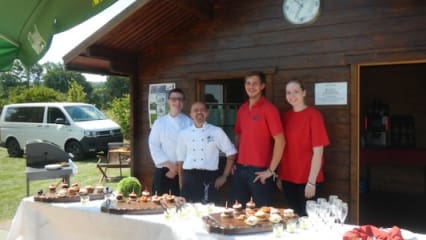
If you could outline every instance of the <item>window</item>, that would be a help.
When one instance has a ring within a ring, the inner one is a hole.
[[[6,112],[5,121],[10,122],[23,122],[38,123],[43,123],[44,107],[9,107]]]
[[[89,105],[83,105],[79,106],[70,106],[64,107],[67,112],[71,118],[74,122],[90,121],[97,120],[105,120],[106,118],[96,107]]]
[[[244,85],[244,79],[235,79],[215,81],[201,81],[202,89],[201,93],[209,110],[208,122],[222,128],[233,142],[234,140],[234,129],[236,117],[238,109],[246,99],[246,95]]]
[[[48,108],[47,117],[47,123],[53,123],[53,125],[56,121],[56,119],[61,118],[64,120],[66,120],[66,118],[62,111],[58,108],[54,107],[50,107]]]

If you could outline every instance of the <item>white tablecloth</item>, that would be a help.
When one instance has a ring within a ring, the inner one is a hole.
[[[11,240],[20,239],[28,240],[61,239],[100,239],[104,240],[111,239],[123,239],[130,240],[135,239],[139,240],[144,239],[245,239],[325,239],[342,239],[344,231],[354,228],[352,226],[346,225],[338,231],[334,233],[329,232],[300,231],[292,234],[285,232],[281,238],[275,238],[270,232],[257,234],[229,236],[217,234],[212,234],[208,233],[201,219],[192,215],[167,219],[162,214],[150,215],[117,215],[104,213],[100,211],[100,206],[103,201],[93,201],[85,205],[78,203],[59,203],[51,204],[36,202],[30,197],[22,200],[14,218],[7,239]],[[416,234],[416,240],[426,239],[426,235],[422,235]]]

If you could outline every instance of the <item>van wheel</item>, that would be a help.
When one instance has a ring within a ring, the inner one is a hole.
[[[23,152],[19,144],[16,139],[12,138],[13,139],[8,140],[6,144],[9,157],[21,157],[23,156]]]
[[[65,149],[66,152],[73,154],[74,158],[72,159],[77,160],[81,160],[84,156],[83,149],[80,143],[77,141],[71,140],[73,141],[70,141],[66,144]]]

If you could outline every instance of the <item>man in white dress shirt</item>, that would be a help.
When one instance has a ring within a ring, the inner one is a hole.
[[[181,196],[185,197],[188,202],[199,202],[218,201],[218,190],[226,181],[231,172],[237,151],[235,147],[231,142],[228,137],[222,129],[206,122],[208,114],[207,108],[205,104],[201,102],[197,102],[192,105],[190,114],[194,125],[181,131],[178,138],[177,149],[179,180],[179,184],[181,188]],[[219,151],[224,152],[227,157],[227,163],[221,176],[218,170],[219,166]]]
[[[184,104],[184,92],[180,89],[177,88],[172,90],[168,94],[168,100],[167,100],[170,110],[168,114],[157,119],[153,125],[149,137],[149,145],[151,156],[156,167],[153,180],[152,192],[159,195],[170,192],[175,195],[180,195],[179,186],[177,166],[177,160],[176,152],[177,138],[180,130],[188,127],[192,124],[192,120],[182,112]]]

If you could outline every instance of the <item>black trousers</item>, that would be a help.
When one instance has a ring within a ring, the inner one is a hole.
[[[274,185],[273,178],[271,177],[267,179],[265,184],[262,184],[259,180],[254,183],[253,182],[257,175],[254,173],[267,170],[265,168],[248,166],[237,164],[234,172],[233,179],[233,192],[234,200],[238,200],[242,204],[244,205],[250,200],[251,196],[258,207],[265,206],[270,206],[272,203],[272,194],[274,190]]]
[[[306,184],[297,184],[290,182],[286,181],[282,181],[283,189],[284,194],[288,201],[289,205],[289,207],[293,209],[299,216],[306,216],[306,201],[309,200],[316,200],[318,197],[321,188],[321,184],[317,183],[316,186],[316,190],[315,195],[314,197],[310,199],[306,199],[305,196],[305,190]]]
[[[215,181],[218,176],[218,171],[200,170],[192,169],[194,170],[183,170],[182,196],[189,202],[202,202],[204,203],[209,202],[213,202],[218,203],[219,197],[218,190],[214,186]]]
[[[158,193],[156,194],[161,195],[163,195],[162,194],[171,192],[172,195],[178,196],[180,195],[179,186],[178,176],[177,175],[174,179],[170,179],[164,175],[170,170],[168,168],[164,167],[162,168],[156,168],[153,179],[152,194]]]

